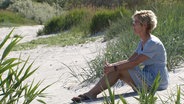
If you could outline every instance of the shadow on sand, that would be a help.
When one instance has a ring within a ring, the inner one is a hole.
[[[99,98],[87,100],[80,102],[84,104],[84,103],[88,104],[90,103],[94,103],[97,102],[95,103],[100,102],[98,103],[102,102],[101,103],[104,101],[104,97],[99,97]],[[130,92],[128,93],[121,94],[121,96],[125,97],[123,98],[132,97],[138,95],[137,92]],[[115,95],[115,101],[117,98],[118,100],[120,95]],[[69,103],[72,104],[77,104],[79,103],[71,102],[73,103]]]

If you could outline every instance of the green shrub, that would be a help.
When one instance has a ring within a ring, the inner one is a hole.
[[[99,32],[103,31],[108,27],[110,26],[111,22],[113,22],[117,20],[117,19],[121,17],[121,12],[124,16],[124,13],[126,16],[128,12],[129,11],[124,8],[119,8],[115,10],[111,10],[105,9],[97,11],[93,17],[90,25],[90,32],[92,35]]]
[[[75,9],[77,10],[72,10],[60,16],[55,17],[53,18],[45,24],[43,31],[43,34],[37,34],[40,35],[47,34],[56,33],[61,31],[65,31],[70,29],[75,26],[79,25],[81,23],[81,19],[82,20],[87,16],[87,12],[81,9]]]
[[[79,22],[76,26],[72,27],[71,31],[81,32],[84,33],[84,37],[88,37],[90,33],[89,31],[90,25],[90,23],[94,15],[96,10],[94,8],[88,7],[84,7],[79,9],[85,12],[85,14],[83,18],[81,22],[80,20],[80,24]]]
[[[45,97],[45,94],[43,93],[50,85],[47,86],[41,89],[39,89],[40,86],[42,82],[35,83],[34,80],[30,83],[26,82],[26,80],[39,68],[33,69],[32,70],[33,63],[32,63],[28,65],[28,62],[29,58],[26,60],[25,61],[20,59],[21,58],[9,58],[7,57],[10,52],[15,45],[20,41],[20,38],[15,38],[4,48],[6,49],[1,48],[7,43],[7,41],[10,37],[11,34],[13,30],[5,37],[5,38],[0,44],[0,49],[2,49],[2,54],[0,58],[0,100],[1,104],[16,104],[21,102],[23,104],[30,104],[32,101],[37,99],[38,102],[45,104],[45,102],[39,98]]]
[[[55,33],[60,31],[61,29],[61,27],[63,23],[64,17],[55,17],[53,18],[46,23],[43,29],[43,32],[42,33],[38,33],[38,37],[39,35],[48,34]],[[41,29],[40,32],[42,31]]]
[[[71,28],[73,26],[75,26],[81,22],[81,20],[83,20],[85,15],[86,15],[85,11],[77,9],[78,10],[73,10],[71,11],[67,14],[66,14],[63,26],[62,25],[62,30],[67,30]]]
[[[124,34],[123,32],[126,31],[126,33],[128,29],[128,31],[132,31],[130,30],[131,28],[131,23],[132,19],[130,18],[132,13],[130,13],[132,12],[127,10],[125,13],[120,12],[121,16],[121,18],[118,18],[117,21],[111,23],[111,24],[105,32],[106,32],[106,35],[104,36],[104,40],[110,40],[119,36],[123,33]]]
[[[103,31],[109,26],[111,21],[115,21],[122,15],[126,16],[126,15],[130,14],[130,12],[124,8],[119,8],[115,10],[101,9],[94,10],[94,8],[93,8],[87,7],[89,8],[83,8],[79,9],[71,10],[60,16],[55,17],[50,20],[45,24],[44,29],[39,31],[38,35],[50,34],[59,32],[69,30],[74,28],[74,31],[78,30],[81,32],[85,32],[83,33],[87,34],[89,33],[94,34],[98,32]]]
[[[92,19],[90,26],[90,33],[93,34],[98,33],[96,32],[104,31],[107,26],[108,28],[110,20],[117,18],[117,17],[113,11],[108,10],[104,10],[102,11],[98,11],[94,16]]]

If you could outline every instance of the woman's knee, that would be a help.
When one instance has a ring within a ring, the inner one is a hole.
[[[117,73],[118,73],[120,77],[126,77],[128,73],[129,76],[129,74],[128,70],[118,70]]]

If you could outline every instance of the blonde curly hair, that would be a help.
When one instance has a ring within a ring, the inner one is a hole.
[[[133,20],[135,17],[135,16],[138,17],[138,18],[142,25],[143,24],[147,24],[147,30],[150,32],[154,30],[156,28],[157,24],[157,17],[153,11],[149,10],[142,10],[138,11],[136,10],[132,17]]]

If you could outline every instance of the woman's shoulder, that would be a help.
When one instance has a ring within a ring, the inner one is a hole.
[[[153,44],[162,44],[161,40],[157,37],[155,35],[151,35],[150,39],[149,39],[148,43]]]
[[[160,39],[157,37],[153,35],[152,35],[148,42],[147,41],[147,45],[145,46],[152,48],[150,47],[154,48],[153,47],[156,49],[160,48],[163,49],[164,47],[164,46]]]

